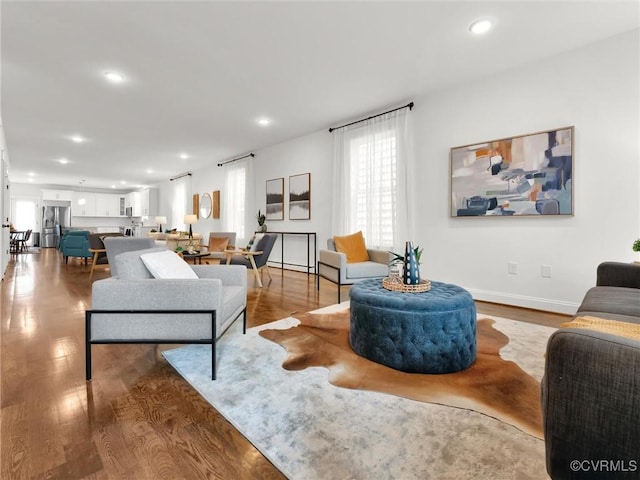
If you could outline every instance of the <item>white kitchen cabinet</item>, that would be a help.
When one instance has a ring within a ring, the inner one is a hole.
[[[95,215],[101,217],[115,217],[119,216],[120,208],[119,202],[120,196],[113,194],[109,194],[97,193],[95,199]]]
[[[141,191],[141,215],[149,217],[157,215],[158,211],[158,189],[146,189]]]
[[[131,209],[131,217],[138,217],[142,216],[142,197],[141,192],[131,192],[126,195],[126,207]]]
[[[72,192],[71,215],[76,217],[79,216],[96,216],[96,195],[98,194],[87,192]]]
[[[72,201],[73,192],[71,191],[64,190],[42,189],[41,191],[43,200],[62,201]]]
[[[118,195],[118,203],[119,207],[118,208],[119,216],[126,216],[126,195]]]

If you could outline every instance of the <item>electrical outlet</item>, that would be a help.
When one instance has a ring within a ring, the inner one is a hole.
[[[544,278],[550,278],[552,277],[551,270],[551,266],[549,265],[542,265],[541,268],[541,276]]]
[[[508,265],[508,273],[513,275],[517,274],[517,263],[513,262],[509,262]]]

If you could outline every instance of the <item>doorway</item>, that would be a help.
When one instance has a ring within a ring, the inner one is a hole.
[[[33,233],[39,232],[38,201],[37,199],[29,198],[13,198],[11,201],[11,222],[16,230],[23,231],[32,230]],[[32,234],[28,244],[33,245],[37,243],[33,240],[40,236]]]

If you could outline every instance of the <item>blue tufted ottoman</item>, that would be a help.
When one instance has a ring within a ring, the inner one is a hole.
[[[386,290],[379,279],[370,279],[354,284],[350,290],[350,344],[357,354],[376,362],[404,372],[417,373],[450,373],[468,368],[476,360],[476,311],[474,302],[469,292],[459,286],[431,281],[431,290],[421,293],[404,293]]]

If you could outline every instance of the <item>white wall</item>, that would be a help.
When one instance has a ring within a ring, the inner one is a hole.
[[[284,177],[285,195],[287,197],[289,176],[307,173],[311,173],[311,220],[288,220],[288,210],[285,211],[285,219],[281,221],[267,221],[268,231],[301,232],[317,232],[317,248],[324,248],[328,237],[332,235],[330,229],[332,159],[332,139],[328,131],[324,130],[255,152],[256,156],[250,160],[253,164],[255,199],[255,205],[249,207],[249,220],[248,233],[259,228],[255,217],[258,210],[265,211],[266,198],[266,180]],[[209,167],[192,172],[192,194],[210,193],[215,190],[221,190],[221,202],[224,201],[224,180],[223,169],[212,163]],[[285,236],[284,262],[303,265],[307,265],[307,236]],[[222,208],[220,219],[200,219],[193,227],[193,231],[202,234],[207,242],[209,233],[223,230]],[[161,209],[170,210],[170,183],[160,184],[160,201]],[[270,260],[279,262],[282,258],[282,247],[280,237],[270,257]],[[238,247],[246,244],[250,238],[237,238]],[[310,262],[314,263],[312,246]],[[288,266],[294,269],[302,269],[294,266]],[[288,199],[284,207],[288,209]]]
[[[258,151],[254,160],[254,170],[256,181],[256,206],[254,210],[256,214],[259,207],[264,213],[266,202],[266,180],[284,177],[285,204],[284,221],[266,221],[269,231],[298,232],[316,232],[318,249],[326,249],[326,239],[332,235],[330,223],[332,192],[332,138],[327,129]],[[289,176],[310,173],[311,185],[311,207],[310,220],[289,220],[288,208]],[[284,236],[284,262],[305,265],[307,264],[307,236]],[[281,261],[282,248],[279,239],[270,258],[275,261]],[[310,263],[314,261],[311,255]],[[258,228],[256,221],[254,226]],[[295,265],[289,267],[295,269]]]
[[[470,290],[475,298],[545,310],[573,313],[588,288],[594,285],[597,264],[605,260],[629,261],[633,259],[632,242],[640,236],[640,214],[639,83],[638,29],[593,45],[483,80],[417,97],[413,116],[415,137],[414,168],[416,219],[414,243],[424,247],[421,272],[426,278],[458,284]],[[449,151],[451,147],[574,125],[575,129],[574,176],[574,217],[449,218]],[[254,165],[256,204],[252,210],[265,209],[265,180],[284,177],[286,194],[290,175],[311,172],[312,211],[310,221],[268,221],[270,231],[315,231],[318,235],[318,248],[323,248],[331,235],[332,167],[332,137],[325,129],[275,146],[255,151]],[[194,173],[192,182],[194,194],[223,188],[222,170],[212,162],[212,166]],[[286,238],[285,262],[306,263],[305,244],[302,239]],[[199,220],[194,230],[204,234],[222,229],[222,220]],[[168,208],[168,183],[160,186],[161,208]],[[518,275],[507,274],[507,262],[518,263]],[[551,266],[552,278],[541,278],[542,264]],[[280,248],[277,244],[271,259],[280,259]]]
[[[476,298],[529,307],[572,313],[588,288],[594,285],[597,264],[605,260],[631,261],[634,256],[630,246],[640,231],[640,157],[638,145],[639,119],[639,97],[638,34],[638,30],[485,80],[416,98],[417,175],[423,192],[418,202],[424,221],[418,225],[416,242],[425,247],[423,266],[427,277],[458,284],[470,290]],[[451,147],[571,125],[575,126],[574,177],[574,217],[478,218],[449,218],[449,151]],[[541,278],[542,264],[552,266],[552,278]],[[518,263],[518,275],[506,273],[509,260]]]

